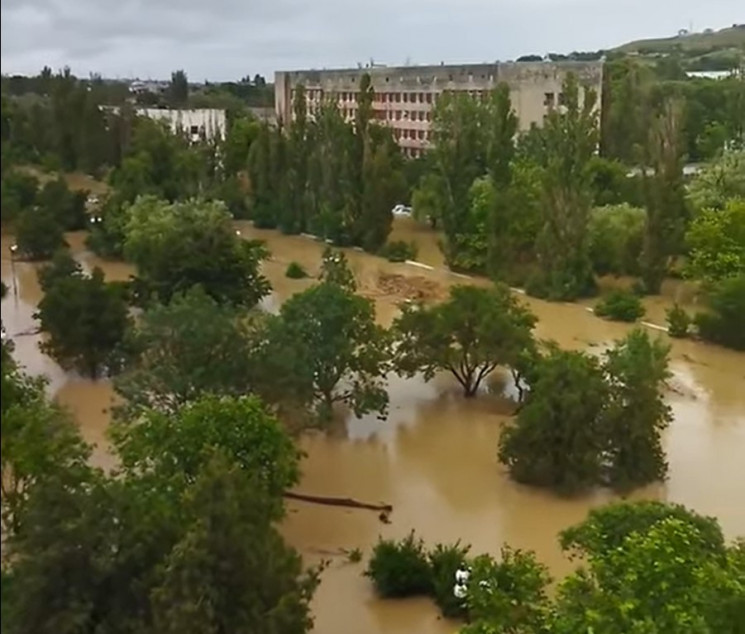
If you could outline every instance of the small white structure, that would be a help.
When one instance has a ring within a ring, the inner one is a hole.
[[[138,108],[134,111],[138,115],[165,122],[174,133],[181,131],[193,141],[197,141],[203,138],[210,140],[217,139],[221,140],[225,138],[226,126],[226,111],[218,109],[172,109],[150,108]]]

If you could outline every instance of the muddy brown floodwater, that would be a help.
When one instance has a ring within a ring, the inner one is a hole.
[[[317,632],[325,634],[421,633],[434,634],[457,631],[457,624],[439,619],[435,607],[426,600],[382,601],[374,597],[368,580],[362,577],[363,564],[347,564],[343,549],[361,548],[367,556],[378,537],[402,537],[413,528],[429,543],[460,540],[472,544],[473,552],[498,553],[503,543],[534,550],[559,578],[572,568],[557,546],[557,532],[584,518],[588,510],[614,498],[606,490],[568,501],[511,482],[496,460],[497,439],[509,408],[499,395],[507,381],[497,375],[489,392],[469,401],[462,399],[454,381],[444,374],[428,384],[419,379],[390,378],[390,416],[386,422],[371,416],[349,420],[328,434],[308,434],[300,440],[306,455],[300,489],[306,493],[388,502],[394,506],[390,524],[382,524],[373,512],[290,502],[282,531],[310,562],[330,560],[313,603]],[[745,532],[745,355],[692,341],[672,341],[671,366],[673,377],[667,397],[675,417],[664,438],[671,472],[667,482],[637,491],[631,497],[674,501],[718,518],[729,539]],[[12,291],[2,305],[2,320],[16,343],[16,356],[31,372],[49,375],[51,392],[74,412],[84,437],[97,445],[93,459],[104,468],[112,463],[104,441],[113,391],[107,381],[95,383],[67,374],[39,352],[32,316],[40,294],[33,265],[9,261],[10,238],[2,237],[2,278]],[[393,237],[418,242],[421,266],[394,264],[353,250],[347,253],[363,293],[375,298],[379,321],[387,324],[395,317],[397,304],[415,287],[426,286],[435,296],[445,294],[449,285],[468,281],[444,270],[434,233],[406,219],[398,219]],[[524,298],[539,319],[537,336],[556,340],[563,347],[600,350],[629,331],[628,325],[607,322],[593,316],[583,305],[550,303]],[[247,223],[237,223],[244,236],[266,239],[273,256],[264,268],[275,289],[264,305],[274,311],[287,296],[310,285],[311,281],[286,279],[283,272],[290,261],[298,261],[314,274],[318,271],[322,244],[303,237],[256,230]],[[100,265],[110,279],[126,279],[132,270],[125,264],[102,263],[84,249],[82,236],[74,233],[68,239],[78,259],[88,267]],[[661,325],[667,305],[688,298],[673,284],[669,297],[655,298],[648,303],[649,320]]]

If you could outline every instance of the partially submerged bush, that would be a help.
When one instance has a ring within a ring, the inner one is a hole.
[[[695,322],[700,336],[704,339],[738,350],[745,350],[745,274],[724,280],[716,285],[707,299],[709,311],[695,315]]]
[[[688,336],[691,323],[691,319],[687,312],[676,304],[665,312],[668,326],[668,333],[671,337],[678,338],[684,338]]]
[[[412,242],[398,241],[393,241],[384,245],[379,251],[379,255],[387,259],[392,262],[402,262],[415,259],[418,251],[416,243]]]
[[[432,593],[435,601],[444,616],[449,617],[459,617],[464,616],[466,611],[462,601],[454,596],[454,585],[455,573],[460,566],[465,563],[470,546],[462,546],[459,541],[450,545],[437,544],[429,554],[432,579]]]
[[[645,314],[645,310],[638,296],[629,291],[621,290],[615,290],[606,295],[595,307],[594,311],[596,315],[616,321],[633,322],[640,318]]]
[[[285,275],[287,278],[296,279],[302,279],[308,277],[308,274],[302,265],[297,262],[291,261],[286,270]]]
[[[375,547],[367,569],[364,574],[372,579],[376,591],[379,596],[387,598],[412,596],[429,594],[432,590],[432,572],[422,540],[416,538],[413,530],[407,537],[399,541],[391,540],[380,540]]]

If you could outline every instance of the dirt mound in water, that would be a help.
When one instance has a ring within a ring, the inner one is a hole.
[[[367,285],[362,289],[362,293],[372,298],[385,298],[397,300],[423,301],[427,302],[443,300],[447,295],[447,288],[436,282],[421,276],[409,276],[398,274],[380,272],[374,285]]]

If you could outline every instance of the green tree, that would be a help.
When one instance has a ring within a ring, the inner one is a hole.
[[[740,199],[730,199],[722,209],[705,209],[695,217],[686,234],[686,242],[690,249],[690,256],[687,267],[687,273],[692,277],[703,280],[708,283],[715,283],[725,278],[745,274],[745,198]]]
[[[485,121],[487,111],[478,101],[463,93],[445,93],[438,98],[433,115],[433,126],[434,146],[431,151],[434,177],[423,182],[430,190],[430,196],[435,196],[438,201],[436,208],[445,237],[443,252],[448,263],[457,267],[463,250],[462,241],[469,236],[466,228],[470,226],[469,217],[469,193],[474,180],[487,173],[487,146],[496,147],[494,139],[499,138],[497,132],[490,136],[485,135],[483,131],[489,129]]]
[[[177,70],[172,73],[170,83],[168,89],[168,94],[170,105],[174,107],[184,107],[187,105],[189,96],[189,87],[187,75],[183,70]]]
[[[585,520],[562,531],[560,535],[560,542],[562,549],[573,557],[583,557],[606,554],[622,547],[625,540],[634,533],[642,534],[648,532],[655,524],[667,519],[674,519],[692,527],[701,535],[711,556],[719,559],[723,558],[725,551],[725,541],[721,528],[715,518],[703,516],[681,505],[655,501],[640,501],[638,502],[617,502],[591,510]]]
[[[390,353],[387,332],[375,323],[375,312],[372,302],[333,282],[325,281],[287,299],[282,306],[279,316],[269,322],[266,362],[268,375],[280,377],[293,377],[299,394],[304,394],[322,420],[330,417],[334,403],[340,402],[350,407],[358,417],[369,412],[378,412],[382,417],[386,413],[388,401],[385,379],[389,366]]]
[[[398,371],[410,377],[418,372],[423,372],[425,379],[431,379],[437,371],[448,371],[459,381],[466,397],[475,396],[482,382],[499,366],[517,367],[519,356],[534,345],[531,331],[537,319],[517,301],[505,285],[497,285],[490,289],[466,285],[452,287],[447,302],[428,307],[423,305],[404,305],[402,315],[395,320],[393,330],[397,339],[396,352],[396,364]]]
[[[591,630],[618,634],[629,632],[695,632],[705,634],[712,632],[739,632],[742,624],[743,593],[742,568],[737,566],[738,556],[728,557],[712,552],[708,537],[690,523],[674,517],[667,517],[656,522],[644,531],[632,531],[617,548],[589,553],[588,566],[566,579],[559,588],[554,621],[551,631],[560,634]]]
[[[516,418],[502,432],[499,443],[499,458],[517,482],[552,488],[569,494],[591,486],[600,481],[602,472],[600,452],[604,448],[601,421],[609,391],[599,364],[595,359],[579,352],[561,350],[554,348],[539,360],[530,377],[530,391]]]
[[[183,292],[196,285],[201,285],[207,294],[217,301],[252,307],[271,290],[268,281],[259,272],[259,265],[267,253],[261,245],[241,239],[234,230],[231,217],[222,203],[194,200],[170,205],[153,197],[139,198],[129,210],[125,234],[125,255],[137,266],[138,280],[141,288],[163,302],[168,302],[174,294]]]
[[[318,582],[317,570],[304,571],[301,558],[295,550],[288,546],[270,520],[275,499],[267,494],[255,477],[218,455],[209,462],[183,500],[187,523],[178,541],[159,567],[158,580],[151,592],[154,630],[166,634],[201,634],[207,632],[233,632],[237,634],[273,634],[277,632],[302,633],[310,630],[313,622],[309,604]]]
[[[81,277],[83,274],[82,268],[72,255],[69,249],[65,248],[56,251],[53,256],[51,262],[47,265],[39,269],[37,275],[41,289],[45,292],[49,291],[57,282],[70,277]]]
[[[653,341],[645,331],[635,329],[608,351],[605,362],[605,369],[610,387],[610,395],[603,418],[607,447],[603,455],[607,472],[606,478],[614,488],[625,490],[652,482],[666,479],[667,465],[660,435],[672,420],[671,410],[663,398],[664,383],[670,376],[668,365],[669,346],[658,339]]]
[[[290,438],[279,422],[256,396],[232,397],[205,395],[171,413],[149,410],[125,420],[117,420],[111,430],[111,436],[124,471],[134,476],[138,474],[150,474],[173,481],[174,487],[192,484],[208,462],[214,450],[219,450],[241,469],[255,477],[274,502],[273,518],[280,518],[282,510],[281,496],[284,491],[296,483],[299,477],[298,464],[299,455]]]
[[[533,293],[555,300],[569,300],[586,295],[595,288],[588,248],[588,223],[592,201],[592,192],[587,165],[597,148],[597,132],[596,95],[591,89],[585,89],[580,97],[580,87],[576,76],[569,74],[564,84],[562,105],[548,114],[542,131],[547,155],[543,179],[543,223],[536,245],[540,274],[527,288]]]
[[[658,293],[667,270],[668,260],[681,250],[687,216],[682,169],[683,161],[681,138],[681,106],[678,102],[668,101],[663,106],[661,113],[655,118],[650,127],[649,138],[644,150],[643,191],[647,211],[642,258],[642,278],[647,292]]]
[[[57,179],[48,181],[39,191],[36,200],[37,206],[56,218],[65,231],[76,231],[86,228],[88,217],[86,211],[87,191],[78,191],[74,192],[69,189],[63,178],[59,177]]]
[[[730,198],[745,198],[745,151],[741,150],[726,153],[719,159],[704,167],[692,180],[688,189],[688,197],[695,210],[710,209],[723,209]]]
[[[42,260],[50,258],[55,251],[66,244],[62,227],[59,222],[49,210],[42,208],[30,208],[21,213],[15,226],[15,232],[19,255],[32,260]]]
[[[2,178],[2,185],[0,192],[3,215],[3,219],[7,221],[12,221],[16,219],[21,212],[33,206],[36,200],[37,192],[39,185],[39,180],[34,176],[15,169],[4,171]]]
[[[508,248],[511,226],[509,220],[513,215],[515,200],[511,194],[514,166],[513,161],[516,152],[515,139],[518,129],[518,119],[511,102],[509,85],[501,82],[491,94],[487,104],[487,133],[489,137],[486,152],[489,177],[494,188],[495,195],[489,211],[488,222],[488,242],[487,267],[493,276],[502,278],[510,257],[515,254]]]
[[[490,634],[494,632],[516,633],[527,632],[540,632],[545,619],[548,603],[546,590],[550,580],[547,568],[536,560],[534,553],[514,550],[507,546],[502,549],[500,560],[496,562],[490,555],[482,555],[475,558],[471,565],[472,570],[468,582],[467,606],[470,623],[461,630],[461,634]]]
[[[2,371],[2,515],[4,537],[13,536],[21,531],[28,502],[36,487],[51,479],[62,481],[70,477],[71,473],[84,473],[88,469],[87,462],[90,450],[81,439],[76,426],[68,413],[55,404],[48,401],[45,394],[45,382],[40,379],[34,379],[4,360]]]
[[[697,314],[694,320],[701,338],[715,343],[738,350],[745,350],[745,330],[742,325],[745,308],[745,273],[735,277],[725,279],[716,284],[707,297],[706,301],[708,310]]]
[[[347,258],[343,251],[333,249],[330,247],[325,247],[322,257],[320,281],[338,285],[351,292],[357,291],[357,285],[355,277],[349,265]]]
[[[640,271],[640,258],[643,244],[646,215],[645,210],[624,203],[619,205],[597,207],[592,210],[589,220],[589,253],[595,273],[599,275],[637,275]]]
[[[105,282],[103,272],[96,267],[90,276],[72,275],[58,280],[48,288],[38,307],[35,317],[40,320],[40,329],[49,336],[39,347],[66,368],[73,368],[92,378],[96,378],[103,372],[113,374],[119,369],[121,362],[121,343],[130,324],[126,299],[121,284]]]
[[[123,372],[114,380],[115,390],[126,400],[128,413],[150,408],[165,413],[173,413],[180,407],[206,393],[238,396],[255,390],[260,374],[255,358],[258,330],[252,319],[232,307],[218,304],[199,287],[195,287],[182,295],[174,296],[168,305],[153,304],[145,310],[127,341],[131,355]]]

